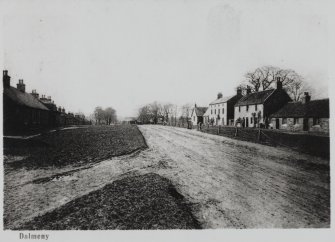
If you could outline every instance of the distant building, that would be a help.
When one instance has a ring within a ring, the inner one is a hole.
[[[208,115],[209,123],[213,125],[234,125],[234,106],[242,97],[242,90],[238,88],[236,95],[227,97],[222,97],[222,93],[218,93],[217,98],[217,99],[210,103],[207,111],[206,116]]]
[[[48,119],[49,121],[49,109],[44,105],[33,95],[26,92],[25,84],[21,78],[18,83],[16,88],[10,86],[10,77],[7,70],[3,70],[3,120],[4,134],[18,133],[36,129],[45,128],[49,126]]]
[[[269,123],[269,116],[277,111],[290,101],[292,101],[290,97],[282,87],[282,83],[278,77],[277,82],[277,88],[263,91],[257,92],[252,93],[250,87],[247,88],[247,94],[240,99],[235,105],[234,119],[237,126],[248,127],[257,127],[261,126],[268,127]]]
[[[196,125],[200,123],[204,123],[204,117],[203,117],[207,109],[207,107],[197,107],[196,103],[193,109],[192,108],[191,117],[190,115],[191,119],[192,125]]]
[[[305,92],[302,102],[289,102],[283,107],[279,110],[270,116],[271,118],[271,123],[273,128],[277,129],[293,131],[305,131],[316,132],[329,133],[329,99],[315,100],[311,101],[311,97],[308,92]]]

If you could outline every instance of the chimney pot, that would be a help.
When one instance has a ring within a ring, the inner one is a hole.
[[[5,88],[9,88],[10,86],[10,76],[8,76],[8,72],[9,71],[5,70],[3,72],[3,87]]]
[[[304,97],[302,99],[302,103],[305,104],[310,102],[311,98],[311,97],[308,92],[304,92]]]
[[[250,94],[251,92],[251,87],[249,86],[247,86],[247,94]]]
[[[217,95],[217,99],[223,98],[221,97],[223,96],[221,92],[220,91]]]
[[[237,95],[240,96],[242,95],[242,89],[241,88],[237,88]]]
[[[277,82],[276,80],[277,88],[278,90],[282,89],[282,85],[281,78],[280,77],[276,77]]]
[[[17,89],[22,92],[25,93],[25,85],[23,81],[23,79],[19,79],[19,81],[17,85]]]

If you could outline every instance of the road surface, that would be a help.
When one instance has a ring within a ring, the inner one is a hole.
[[[184,195],[191,205],[193,214],[199,221],[203,228],[277,228],[330,227],[330,190],[329,161],[323,159],[282,148],[270,147],[203,133],[197,131],[164,126],[144,125],[139,127],[145,138],[149,148],[135,154],[115,158],[101,162],[85,169],[80,170],[68,175],[40,183],[31,181],[65,171],[56,169],[50,170],[19,171],[5,175],[6,189],[5,212],[10,215],[5,220],[6,228],[12,228],[36,216],[51,210],[87,193],[100,188],[109,183],[128,175],[154,172],[171,180],[179,192]]]
[[[197,208],[196,215],[206,228],[287,228],[310,227],[330,227],[330,191],[328,161],[318,158],[285,149],[265,146],[202,133],[194,130],[187,130],[179,128],[156,126],[140,126],[140,129],[145,137],[152,153],[159,157],[158,163],[162,165],[158,173],[170,178],[182,192]]]

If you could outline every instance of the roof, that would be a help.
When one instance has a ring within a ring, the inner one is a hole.
[[[276,118],[283,117],[314,117],[325,118],[329,118],[329,99],[322,99],[320,100],[313,100],[307,103],[308,104],[304,104],[301,102],[290,102],[288,103],[282,108],[275,113],[270,116]]]
[[[206,111],[207,111],[207,107],[196,107],[194,109],[197,117],[198,116],[203,116]]]
[[[244,96],[237,102],[235,106],[250,105],[255,104],[259,104],[264,103],[267,98],[273,94],[276,89],[271,89],[267,90],[258,92],[251,93]]]
[[[203,115],[204,116],[209,116],[210,114],[210,109],[208,107],[206,111]]]
[[[210,103],[210,105],[215,104],[223,103],[228,101],[235,96],[227,96],[229,97],[224,97],[217,99]]]
[[[9,88],[4,88],[4,96],[6,96],[14,102],[18,104],[19,105],[26,106],[32,108],[44,110],[50,110],[37,99],[32,95],[28,93],[19,91],[19,90],[13,87],[7,87]]]

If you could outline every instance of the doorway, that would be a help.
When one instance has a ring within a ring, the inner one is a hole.
[[[277,117],[276,122],[276,129],[279,129],[279,119]]]
[[[304,118],[303,121],[303,131],[308,131],[309,130],[308,119],[309,118]]]

